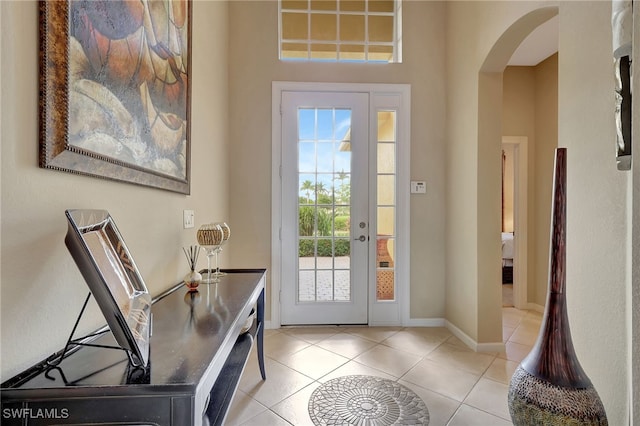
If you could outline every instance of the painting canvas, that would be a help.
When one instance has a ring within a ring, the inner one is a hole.
[[[190,193],[190,68],[191,2],[187,0],[73,0],[40,2],[40,167],[48,168],[89,175],[184,193]]]

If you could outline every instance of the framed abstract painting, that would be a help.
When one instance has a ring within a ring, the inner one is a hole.
[[[39,102],[40,124],[40,167],[163,189],[188,194],[190,190],[190,100],[191,40],[191,0],[147,0],[131,1],[121,0],[63,1],[39,1],[40,23],[40,97]]]

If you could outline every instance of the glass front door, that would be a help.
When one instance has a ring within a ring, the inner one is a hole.
[[[284,92],[283,97],[283,199],[285,207],[283,213],[283,254],[289,261],[283,271],[282,296],[282,324],[348,324],[367,323],[368,248],[370,243],[369,223],[368,150],[368,94],[355,93]]]

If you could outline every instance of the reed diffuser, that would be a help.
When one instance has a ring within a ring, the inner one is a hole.
[[[191,245],[188,249],[183,247],[183,251],[186,257],[190,268],[190,273],[186,274],[183,280],[189,292],[190,291],[196,291],[197,288],[202,280],[202,275],[196,271],[197,262],[200,248],[198,245]]]

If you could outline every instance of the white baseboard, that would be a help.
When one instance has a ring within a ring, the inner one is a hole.
[[[545,307],[535,303],[527,303],[526,309],[541,313],[544,313],[544,309]]]
[[[496,342],[492,343],[477,343],[475,351],[478,352],[483,352],[487,353],[492,352],[496,352],[501,353],[506,351],[506,350],[504,342]]]
[[[466,345],[471,349],[477,352],[505,352],[505,347],[504,342],[499,342],[479,343],[469,336],[456,326],[449,321],[445,321],[446,328],[450,331]]]
[[[415,318],[413,319],[409,319],[405,326],[406,327],[445,327],[471,349],[477,352],[505,352],[505,346],[503,342],[478,343],[455,325],[443,318]],[[281,327],[274,327],[271,321],[267,320],[265,323],[265,329],[270,329],[279,328]],[[531,304],[530,309],[538,311],[539,308],[541,313],[544,310],[539,305]]]
[[[445,318],[409,318],[405,324],[406,327],[445,327]]]
[[[421,318],[417,319],[409,319],[407,324],[403,325],[406,327],[445,327],[446,320],[443,318]],[[265,329],[270,329],[281,328],[279,327],[275,327],[270,320],[265,320]],[[384,324],[376,324],[371,326],[392,326],[398,324]]]

